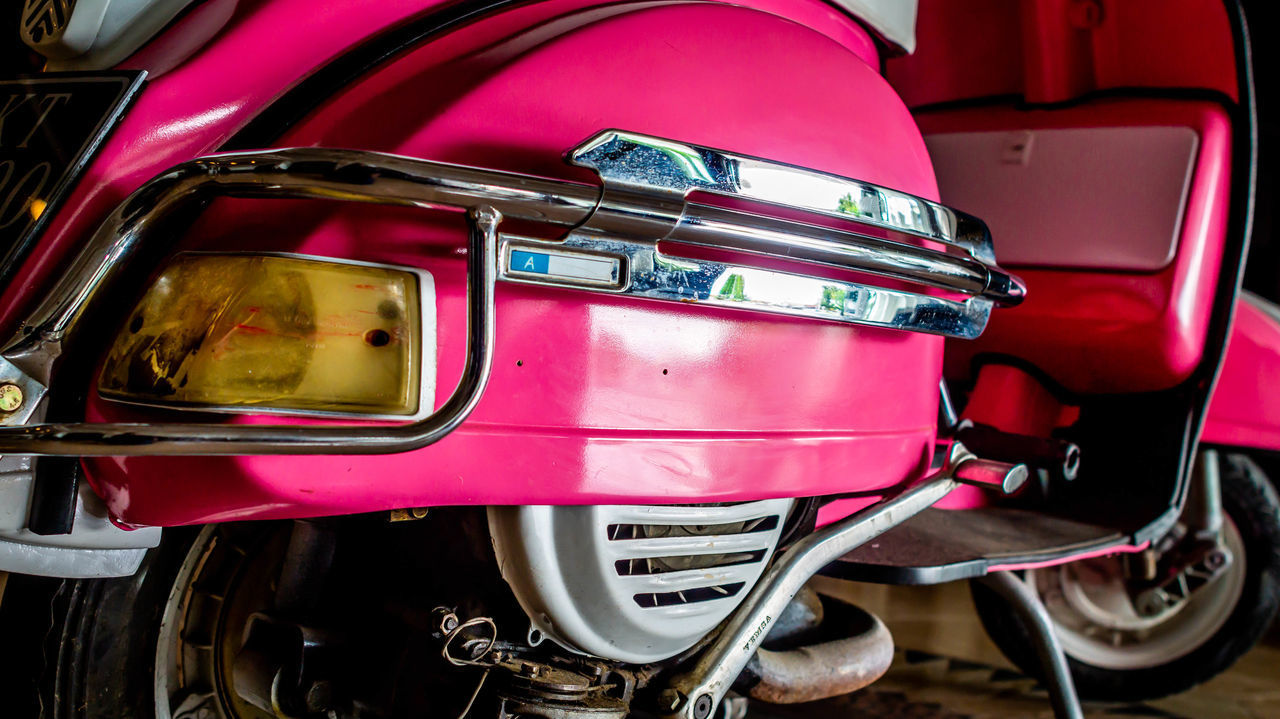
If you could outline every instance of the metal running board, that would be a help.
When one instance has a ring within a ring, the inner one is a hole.
[[[996,570],[1052,561],[1129,544],[1129,537],[1116,530],[1055,517],[1034,511],[1000,507],[987,507],[967,510],[927,509],[880,536],[877,540],[860,546],[824,568],[820,574],[838,579],[900,585],[926,585],[979,577]]]

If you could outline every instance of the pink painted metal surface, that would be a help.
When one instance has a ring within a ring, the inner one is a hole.
[[[977,381],[965,405],[962,417],[978,424],[988,425],[1007,432],[1047,438],[1055,428],[1063,425],[1064,407],[1040,381],[1023,369],[1005,364],[987,364],[979,371]]]
[[[1055,428],[1071,422],[1062,422],[1065,408],[1039,380],[1020,368],[1005,364],[988,364],[981,367],[975,384],[969,395],[961,418],[1012,433],[1048,438]],[[963,510],[991,505],[991,492],[978,487],[967,485],[957,488],[935,506],[942,509]]]
[[[1009,107],[923,114],[918,120],[927,133],[1074,127],[1185,126],[1198,132],[1200,144],[1175,259],[1166,269],[1154,273],[1018,269],[1030,290],[1027,302],[1010,310],[994,313],[986,333],[976,342],[948,344],[947,377],[968,377],[972,371],[972,360],[986,353],[1025,359],[1070,391],[1085,394],[1153,391],[1170,387],[1186,379],[1202,356],[1225,235],[1230,174],[1231,126],[1225,110],[1215,103],[1142,99],[1099,101],[1051,111],[1017,111]],[[1102,220],[1090,217],[1088,207],[1080,207],[1080,232],[1088,232],[1089,223]],[[997,236],[995,246],[998,257],[1001,242]]]
[[[929,462],[934,438],[942,343],[937,337],[503,284],[498,287],[497,350],[492,380],[472,419],[437,445],[402,455],[353,457],[132,458],[88,461],[91,478],[113,512],[128,522],[167,525],[209,521],[348,513],[424,505],[728,501],[880,489],[918,475]],[[582,10],[566,2],[529,5],[466,27],[396,59],[338,94],[282,139],[281,144],[354,147],[584,181],[592,176],[563,164],[562,153],[602,128],[616,127],[705,144],[867,180],[927,197],[937,194],[922,138],[904,105],[863,56],[871,41],[846,42],[759,10],[707,3],[642,3]],[[435,275],[439,319],[437,405],[451,390],[461,370],[464,320],[463,236],[458,218],[422,211],[304,202],[225,201],[201,217],[186,246],[198,248],[279,250],[424,267]],[[90,418],[143,420],[160,415],[91,398]],[[862,31],[845,19],[840,32],[852,38]]]
[[[1223,366],[1211,400],[1202,435],[1202,441],[1209,444],[1276,450],[1280,450],[1280,308],[1259,297],[1245,294],[1237,304],[1237,311]]]
[[[887,75],[911,107],[971,99],[1018,95],[1033,103],[1063,103],[1093,92],[1143,87],[1211,90],[1236,100],[1234,44],[1228,16],[1222,0],[1106,0],[1096,3],[1077,0],[921,0],[917,28],[917,53],[886,62]]]
[[[1036,562],[1013,563],[998,565],[993,565],[986,569],[988,573],[1000,571],[1013,571],[1046,568],[1084,560],[1118,554],[1125,554],[1136,553],[1144,550],[1150,545],[1149,541],[1136,545],[1120,543],[1090,550],[1078,554],[1065,556],[1051,560]]]

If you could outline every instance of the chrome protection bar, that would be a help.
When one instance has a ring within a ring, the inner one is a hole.
[[[981,334],[993,304],[1017,304],[1026,292],[1020,280],[995,266],[989,233],[980,221],[926,200],[861,182],[697,146],[608,130],[571,152],[570,162],[596,170],[603,182],[600,187],[362,151],[304,148],[210,156],[184,163],[156,177],[127,198],[106,220],[0,354],[0,383],[17,385],[25,398],[18,410],[0,414],[0,454],[55,455],[266,454],[357,454],[407,451],[434,443],[462,422],[478,402],[489,376],[494,340],[494,282],[498,280],[718,306],[968,338]],[[317,198],[415,207],[467,209],[470,218],[467,359],[459,385],[441,409],[420,421],[392,426],[70,423],[27,424],[43,413],[42,402],[65,344],[76,333],[88,307],[105,300],[125,265],[145,246],[177,239],[163,233],[164,222],[217,196]],[[791,272],[675,256],[658,251],[661,240],[882,276],[923,287],[915,292]],[[503,216],[568,229],[563,240],[547,240],[498,233]],[[722,208],[689,200],[694,191],[747,200],[761,211]],[[834,219],[872,227],[875,233],[816,224]],[[876,235],[904,235],[939,244],[940,250]]]
[[[937,503],[962,483],[976,484],[1001,495],[1013,494],[1028,478],[1028,467],[982,460],[957,441],[939,446],[934,458],[942,467],[896,494],[815,531],[780,553],[689,671],[673,678],[661,696],[661,710],[670,719],[708,719],[767,636],[771,626],[798,591],[822,568]],[[1000,472],[1001,481],[974,481],[967,475],[977,465],[983,474]]]
[[[866,542],[871,540],[935,504],[960,485],[945,471],[925,479],[902,493],[813,532],[779,555],[690,671],[673,679],[667,692],[662,695],[662,709],[670,719],[708,719],[767,636],[773,622],[800,589],[821,569]]]

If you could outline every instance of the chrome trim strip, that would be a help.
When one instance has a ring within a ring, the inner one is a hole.
[[[574,152],[572,161],[594,167],[604,180],[600,187],[361,151],[306,148],[212,156],[182,164],[155,178],[127,198],[102,225],[0,355],[0,379],[22,384],[25,398],[22,408],[0,418],[0,453],[80,455],[381,453],[412,450],[439,440],[471,413],[487,381],[494,343],[494,283],[496,279],[717,306],[970,338],[982,332],[994,303],[1016,304],[1025,292],[1019,280],[991,264],[990,236],[980,222],[925,200],[851,180],[690,145],[609,130]],[[140,247],[159,241],[165,221],[219,196],[316,198],[427,208],[463,208],[470,211],[467,362],[458,388],[440,410],[422,420],[395,426],[277,426],[210,424],[26,424],[36,413],[63,349],[92,303],[99,302]],[[686,193],[702,190],[781,207],[786,199],[753,179],[762,172],[775,172],[835,191],[858,191],[858,198],[878,198],[856,214],[810,202],[788,208],[870,225],[945,244],[945,252],[768,214],[718,208],[687,200]],[[884,276],[965,297],[943,297],[791,272],[667,255],[657,251],[662,239]],[[508,261],[511,247],[573,258],[577,255],[618,260],[618,280],[512,271]],[[504,216],[570,229],[564,240],[548,241],[499,234],[496,227]]]
[[[620,294],[627,296],[725,308],[753,310],[778,315],[819,319],[969,339],[979,336],[987,323],[993,302],[977,296],[963,301],[819,277],[661,254],[654,243],[631,242],[575,233],[562,242],[543,242],[523,237],[502,235],[500,279],[505,281]],[[538,276],[511,270],[507,259],[511,250],[559,252],[569,249],[617,257],[629,270],[627,282],[617,285],[546,275]]]
[[[926,199],[856,180],[744,155],[617,130],[605,130],[585,143],[569,155],[572,163],[595,170],[608,185],[646,192],[661,191],[684,198],[694,191],[747,199],[783,207],[806,210],[828,217],[857,222],[957,246],[985,263],[996,263],[990,234],[980,220]]]

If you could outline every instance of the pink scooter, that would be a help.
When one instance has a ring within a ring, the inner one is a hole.
[[[1225,670],[1265,631],[1280,604],[1280,502],[1260,467],[1280,445],[1280,308],[1239,290],[1252,219],[1257,125],[1245,11],[1233,0],[750,0],[735,2],[156,0],[27,0],[0,92],[0,347],[0,617],[16,716],[250,719],[262,717],[741,717],[750,701],[795,703],[855,692],[880,678],[894,657],[892,636],[878,618],[831,595],[841,582],[928,584],[971,579],[984,626],[1014,663],[1045,681],[1058,717],[1080,717],[1079,698],[1134,701],[1181,691]]]

